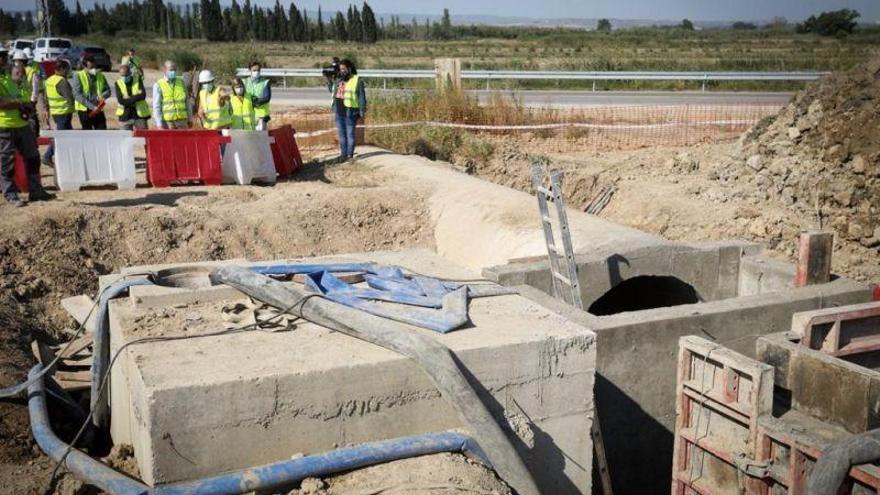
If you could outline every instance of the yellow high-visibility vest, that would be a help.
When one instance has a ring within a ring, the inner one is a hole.
[[[51,76],[47,79],[45,84],[46,88],[46,94],[50,115],[68,115],[74,113],[74,100],[63,97],[58,90],[58,84],[66,78],[56,74]]]
[[[245,130],[255,130],[255,114],[252,102],[250,98],[242,96],[232,95],[230,99],[232,114],[232,129]]]
[[[359,107],[356,90],[359,82],[359,76],[353,74],[345,84],[345,89],[343,103],[346,108],[358,109]]]
[[[34,79],[39,77],[39,67],[34,63],[25,66],[25,77],[26,83],[22,85],[22,96],[27,101],[32,101]]]
[[[79,79],[81,86],[83,95],[88,96],[91,91],[91,85],[88,72],[85,68],[76,72],[76,74]],[[96,83],[95,86],[95,93],[99,98],[107,90],[108,86],[106,79],[102,72],[99,70],[95,76]],[[89,110],[86,106],[77,101],[76,100],[75,105],[76,111],[84,112]]]
[[[231,121],[228,107],[220,104],[220,91],[219,87],[215,87],[210,93],[207,89],[201,89],[199,92],[200,107],[204,113],[205,121],[203,124],[206,129],[217,129],[226,127],[230,125]]]
[[[12,79],[10,73],[0,73],[0,98],[7,101],[14,101],[23,102],[18,85]],[[20,128],[29,124],[23,119],[20,111],[17,107],[13,109],[0,109],[0,129],[9,129]]]
[[[188,116],[187,114],[186,93],[184,85],[182,80],[178,78],[174,79],[173,83],[169,83],[165,78],[159,80],[158,84],[162,95],[162,117],[165,122],[187,120]]]
[[[269,82],[267,79],[259,79],[258,81],[254,81],[253,77],[248,77],[245,82],[245,94],[252,97],[259,97],[263,92]],[[259,118],[269,117],[270,113],[269,103],[268,102],[254,106],[255,116]]]
[[[132,79],[131,91],[130,95],[125,83],[122,78],[118,79],[116,82],[117,87],[124,99],[125,98],[143,93],[143,87],[142,82],[138,76]],[[149,118],[151,113],[146,100],[139,100],[135,105],[137,116],[141,118]],[[124,113],[124,108],[122,104],[118,104],[116,111],[116,116],[121,117]]]

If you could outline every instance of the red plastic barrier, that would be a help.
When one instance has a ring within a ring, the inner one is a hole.
[[[207,185],[220,185],[222,181],[222,174],[220,144],[230,142],[230,138],[222,136],[218,131],[212,130],[135,130],[135,136],[144,137],[146,141],[147,159],[147,179],[155,187],[167,187],[174,183],[201,182]]]
[[[876,301],[880,301],[880,284],[874,284],[873,287],[873,300]]]
[[[276,170],[280,178],[286,178],[301,167],[303,163],[300,152],[297,145],[295,135],[295,130],[289,124],[278,128],[269,130],[269,136],[275,139],[271,145],[271,149]]]
[[[26,166],[23,158],[17,150],[15,153],[14,180],[20,192],[28,192],[28,183]],[[38,145],[47,145],[51,144],[51,138],[45,137],[40,137],[38,140]]]

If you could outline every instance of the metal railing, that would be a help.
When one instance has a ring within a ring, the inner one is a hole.
[[[788,72],[713,72],[683,71],[677,72],[655,71],[526,71],[504,70],[462,70],[461,75],[462,79],[509,80],[543,79],[548,80],[598,80],[661,81],[816,81],[828,72],[806,72],[802,71]],[[436,74],[434,70],[426,69],[367,69],[358,71],[360,77],[396,79],[394,78],[413,79],[435,78]],[[266,68],[261,71],[264,76],[272,78],[281,77],[322,77],[321,68]],[[238,69],[238,76],[246,76],[250,73],[248,69]]]

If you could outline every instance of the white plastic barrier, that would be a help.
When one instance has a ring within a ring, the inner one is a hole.
[[[144,143],[143,138],[134,138],[131,131],[113,130],[68,130],[64,131],[43,131],[41,135],[54,138],[56,184],[61,191],[77,191],[83,186],[115,184],[121,191],[135,189],[136,183],[134,152],[134,145]]]
[[[231,138],[231,142],[225,145],[222,170],[224,183],[250,184],[254,179],[263,182],[276,182],[276,172],[270,146],[270,138],[267,131],[223,130],[223,135]]]

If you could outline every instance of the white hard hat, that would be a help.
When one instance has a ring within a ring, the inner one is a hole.
[[[201,83],[205,83],[214,81],[214,76],[211,70],[201,70],[198,77],[198,82]]]
[[[34,58],[32,49],[30,47],[26,47],[22,50],[28,60],[30,60]]]
[[[25,53],[21,50],[15,50],[12,57],[12,60],[16,61],[17,60],[22,60],[26,61],[28,58]]]

